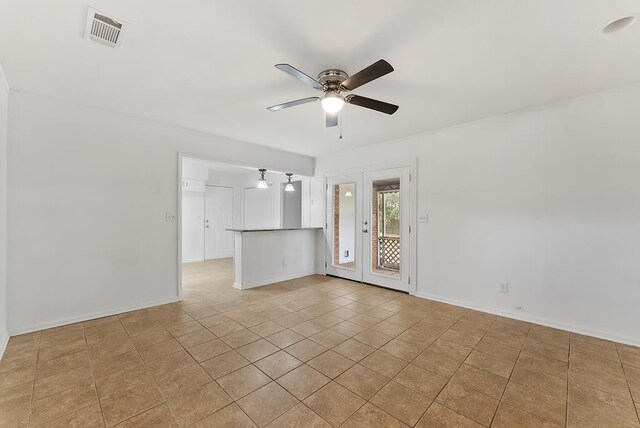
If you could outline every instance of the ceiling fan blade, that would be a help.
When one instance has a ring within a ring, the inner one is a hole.
[[[305,98],[276,105],[268,107],[267,109],[271,111],[277,111],[288,108],[307,103],[317,101],[321,98],[318,97],[307,97],[309,98]]]
[[[292,66],[288,64],[276,64],[275,67],[282,71],[290,75],[306,84],[318,90],[323,90],[323,86],[316,80],[299,70]]]
[[[357,73],[342,82],[341,87],[349,91],[351,91],[361,86],[387,74],[395,70],[386,60],[381,59]]]
[[[344,99],[347,103],[370,109],[374,110],[391,115],[395,113],[399,108],[399,106],[381,101],[369,98],[356,95],[349,95]]]
[[[338,113],[333,113],[333,114],[325,112],[325,128],[334,127],[338,125]]]

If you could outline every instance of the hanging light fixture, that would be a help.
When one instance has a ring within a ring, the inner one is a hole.
[[[285,187],[284,191],[289,192],[294,192],[295,190],[295,189],[291,181],[292,173],[286,173],[285,175],[287,176],[288,182],[286,186]]]
[[[268,187],[265,177],[265,172],[268,170],[261,168],[259,170],[260,176],[257,187],[259,189],[267,189]]]

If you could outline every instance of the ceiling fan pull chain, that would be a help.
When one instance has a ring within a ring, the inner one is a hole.
[[[343,137],[342,132],[342,125],[343,119],[342,121],[342,116],[343,115],[339,114],[339,121],[340,131],[339,138],[341,141]]]

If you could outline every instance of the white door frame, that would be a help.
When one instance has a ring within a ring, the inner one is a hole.
[[[364,167],[357,167],[345,170],[333,171],[325,173],[324,178],[324,187],[328,190],[328,183],[330,178],[346,175],[361,174],[381,170],[405,167],[409,167],[409,196],[410,200],[409,219],[409,224],[411,231],[409,235],[410,254],[409,257],[409,270],[410,274],[409,287],[409,295],[416,295],[417,273],[417,187],[417,159],[413,158],[411,159],[385,162]],[[327,191],[325,189],[325,208],[324,210],[325,236],[327,236],[328,219],[327,217],[329,200]],[[327,256],[331,250],[325,248],[325,275],[327,271],[326,267],[330,261]],[[325,239],[325,247],[329,245],[328,239]]]

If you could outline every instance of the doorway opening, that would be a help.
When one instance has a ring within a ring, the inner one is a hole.
[[[183,156],[179,156],[181,177],[179,222],[179,248],[180,296],[184,293],[209,293],[213,291],[229,291],[233,284],[234,229],[270,229],[302,227],[304,220],[302,203],[310,198],[303,185],[308,178],[294,175],[291,183],[293,190],[285,190],[289,180],[284,172],[267,170],[265,187],[258,188],[259,171],[257,167],[237,165]]]

